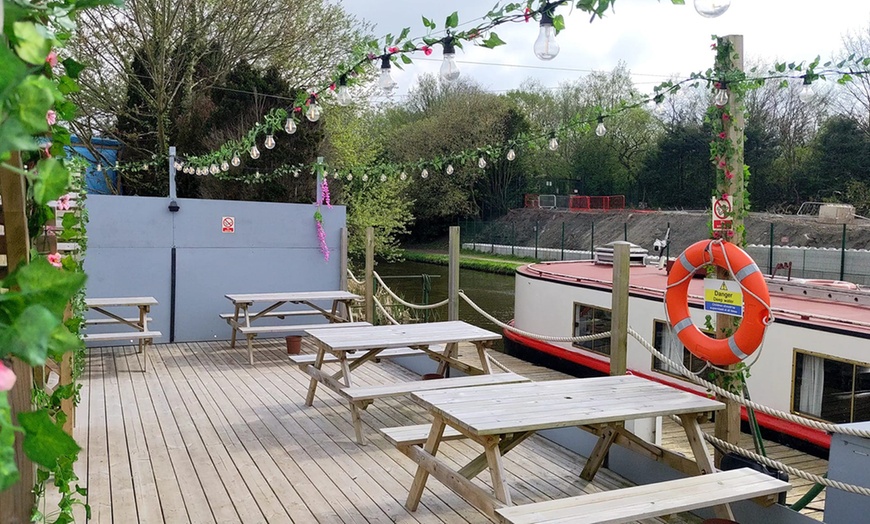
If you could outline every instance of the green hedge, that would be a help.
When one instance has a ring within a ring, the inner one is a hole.
[[[510,275],[514,275],[517,267],[529,263],[526,261],[508,260],[500,261],[471,258],[460,256],[460,267],[462,268],[492,273]],[[409,261],[428,263],[442,265],[449,265],[449,255],[416,252],[412,251],[405,251],[404,258]]]

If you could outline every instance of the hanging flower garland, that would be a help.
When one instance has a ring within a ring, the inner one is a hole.
[[[317,208],[314,215],[315,225],[321,252],[325,261],[329,262],[330,251],[327,243],[325,231],[323,227],[323,217],[321,211],[322,204],[324,204],[330,209],[332,208],[327,178],[323,174],[323,164],[316,164],[316,169],[323,180],[318,188],[319,196],[316,203]]]

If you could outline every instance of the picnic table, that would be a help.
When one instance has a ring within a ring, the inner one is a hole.
[[[455,390],[425,391],[412,393],[411,398],[430,412],[433,420],[423,447],[414,444],[419,441],[401,441],[394,436],[405,428],[388,428],[382,430],[402,451],[419,465],[405,506],[413,512],[417,508],[430,473],[494,520],[498,510],[512,505],[509,487],[509,479],[501,457],[532,435],[541,430],[566,427],[602,424],[616,429],[623,421],[676,414],[681,420],[701,473],[714,473],[715,469],[702,436],[697,418],[702,414],[724,408],[722,403],[634,376],[617,376],[472,387]],[[435,455],[443,439],[467,437],[483,446],[484,452],[458,471]],[[616,435],[616,431],[603,431],[580,476],[590,481],[603,463]],[[486,468],[490,471],[494,492],[490,493],[470,481]]]
[[[230,346],[234,348],[238,333],[247,338],[247,347],[250,364],[253,364],[252,340],[259,334],[276,333],[301,333],[310,328],[314,328],[323,324],[290,325],[251,325],[256,321],[267,318],[283,319],[309,315],[318,315],[327,319],[329,323],[348,323],[353,321],[350,311],[351,302],[363,299],[358,295],[345,291],[317,291],[241,294],[226,294],[226,298],[233,304],[234,313],[220,314],[220,318],[225,319],[232,329]],[[287,304],[302,305],[305,309],[283,310],[278,309]],[[257,312],[249,310],[257,303],[268,304]],[[317,303],[329,302],[329,306],[323,307]]]
[[[157,300],[153,297],[113,297],[109,298],[85,298],[85,304],[88,310],[98,313],[102,316],[85,320],[86,332],[83,337],[85,341],[120,341],[129,340],[138,342],[138,352],[143,353],[143,371],[147,371],[147,349],[154,339],[161,336],[161,332],[149,329],[148,322],[152,319],[148,316],[151,307],[158,304]],[[87,326],[99,326],[101,325],[122,326],[125,330],[102,333],[87,333]],[[110,311],[109,308],[135,308],[139,311],[136,317],[125,317],[120,312]]]
[[[494,340],[500,339],[501,335],[472,325],[462,321],[449,321],[417,324],[358,327],[338,329],[309,329],[305,332],[315,340],[317,353],[313,364],[305,367],[311,379],[306,401],[307,407],[312,405],[318,384],[321,383],[348,399],[350,406],[357,442],[364,444],[364,439],[359,411],[376,398],[407,394],[414,390],[490,383],[502,380],[528,380],[512,373],[493,375],[489,357],[486,352]],[[352,371],[364,363],[376,359],[382,352],[401,348],[408,349],[419,354],[426,354],[439,362],[438,373],[444,375],[448,368],[455,368],[471,375],[488,375],[482,378],[446,379],[363,387],[353,387]],[[457,359],[460,342],[472,342],[476,347],[481,367],[477,369]],[[331,375],[321,369],[329,353],[341,368]]]

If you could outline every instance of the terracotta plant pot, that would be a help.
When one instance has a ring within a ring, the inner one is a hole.
[[[302,336],[287,336],[286,339],[287,349],[287,353],[295,355],[301,353],[301,346]]]

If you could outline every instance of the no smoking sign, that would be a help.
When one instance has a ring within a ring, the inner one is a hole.
[[[731,230],[733,221],[732,220],[733,201],[731,195],[724,195],[720,197],[712,197],[712,228],[715,230]]]
[[[234,233],[235,229],[235,224],[234,217],[224,216],[221,222],[221,229],[222,233]]]

